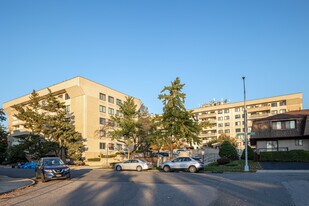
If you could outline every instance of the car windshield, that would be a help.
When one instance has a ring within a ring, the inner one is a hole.
[[[60,159],[45,159],[44,161],[44,165],[49,166],[60,165],[64,165],[64,162]]]

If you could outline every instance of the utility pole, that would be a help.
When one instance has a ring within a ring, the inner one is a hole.
[[[245,163],[244,170],[245,172],[249,172],[248,159],[248,127],[247,118],[246,101],[246,93],[245,82],[245,78],[243,75],[242,80],[243,78],[244,95],[244,130],[245,146]]]

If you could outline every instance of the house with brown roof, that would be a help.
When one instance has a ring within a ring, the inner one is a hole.
[[[304,150],[309,150],[309,110],[300,110],[298,111],[293,111],[264,118],[262,119],[254,120],[252,126],[252,131],[254,135],[251,136],[250,140],[251,146],[256,146],[256,150],[259,155],[260,152],[277,151]]]

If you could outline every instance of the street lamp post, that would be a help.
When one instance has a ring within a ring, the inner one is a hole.
[[[244,130],[245,146],[245,162],[244,171],[247,172],[249,171],[248,160],[248,131],[247,118],[246,101],[246,94],[245,81],[245,77],[242,77],[243,81],[244,93]]]

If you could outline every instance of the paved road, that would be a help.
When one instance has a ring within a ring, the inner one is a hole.
[[[59,206],[66,205],[111,205],[115,206],[120,205],[213,205],[278,205],[282,206],[287,205],[305,205],[309,203],[309,199],[305,191],[309,191],[309,174],[286,174],[282,173],[278,174],[239,173],[233,174],[208,174],[204,173],[192,174],[188,173],[136,172],[118,172],[99,170],[89,170],[83,170],[73,171],[74,177],[72,180],[52,181],[45,183],[40,182],[33,187],[21,191],[13,192],[11,195],[0,198],[0,205],[45,205],[43,206],[55,205]]]

